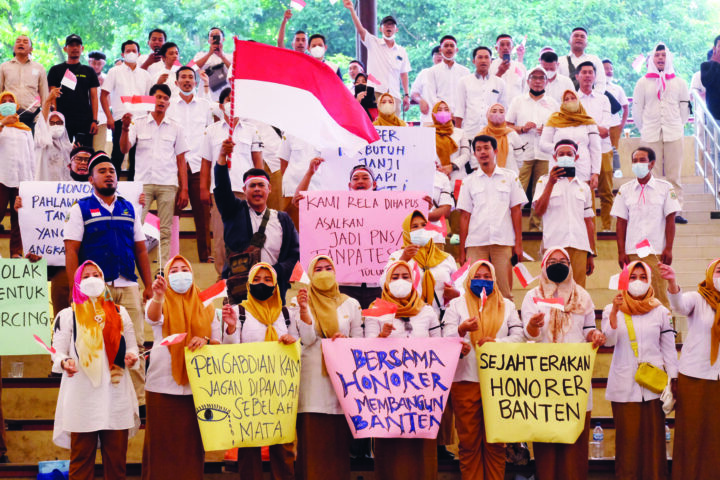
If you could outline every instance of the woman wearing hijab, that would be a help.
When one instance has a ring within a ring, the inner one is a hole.
[[[427,219],[420,211],[416,210],[405,218],[402,225],[403,231],[403,249],[393,252],[390,256],[387,264],[380,278],[381,285],[386,281],[390,267],[398,261],[407,262],[413,269],[416,264],[422,273],[419,288],[419,293],[423,301],[432,307],[436,315],[440,315],[441,310],[445,304],[445,299],[449,300],[458,296],[459,292],[452,286],[451,275],[457,271],[457,264],[451,255],[439,249],[435,244],[434,236],[437,232],[426,230]]]
[[[594,119],[589,116],[580,102],[577,93],[571,90],[566,90],[563,94],[563,101],[560,107],[560,111],[551,115],[544,127],[540,140],[540,148],[543,152],[552,155],[557,142],[563,139],[573,140],[578,146],[579,159],[576,163],[576,176],[580,181],[590,182],[591,189],[596,187],[601,163],[601,143],[597,125]],[[555,160],[551,160],[548,166],[550,171],[556,164]]]
[[[56,445],[70,450],[70,479],[94,480],[96,451],[99,443],[101,448],[104,478],[110,480],[125,479],[128,438],[136,433],[140,426],[137,398],[127,369],[136,364],[138,353],[132,321],[124,307],[115,305],[106,286],[102,271],[94,262],[86,261],[76,270],[72,292],[72,306],[60,311],[55,320],[53,340],[52,344],[56,352],[53,356],[53,372],[62,374],[55,415],[53,440]]]
[[[515,157],[515,149],[523,149],[523,144],[519,136],[515,130],[507,125],[505,118],[505,107],[498,103],[493,105],[488,109],[487,116],[487,125],[477,135],[489,135],[496,139],[497,145],[496,162],[499,167],[508,169],[518,173],[518,166]]]
[[[72,181],[69,168],[70,156],[73,146],[69,139],[65,125],[65,117],[59,111],[50,112],[50,106],[57,97],[60,90],[53,87],[42,108],[42,114],[37,119],[34,137],[35,143],[36,164],[35,169],[36,174],[35,181]]]
[[[407,126],[406,122],[405,122],[396,115],[396,109],[394,97],[388,93],[383,93],[378,100],[378,116],[373,123],[375,126]]]
[[[675,416],[675,438],[673,452],[672,478],[676,480],[687,479],[716,478],[720,469],[720,456],[718,450],[720,443],[720,365],[718,354],[720,343],[720,258],[712,261],[706,270],[704,280],[700,283],[696,292],[682,292],[676,280],[675,273],[669,265],[660,264],[659,268],[663,278],[668,281],[669,300],[674,313],[687,316],[688,332],[679,359],[679,373],[676,385],[670,384],[677,400]]]
[[[335,265],[330,257],[322,255],[312,258],[307,271],[311,282],[309,289],[301,289],[296,298],[300,320],[296,325],[303,345],[297,425],[298,435],[298,455],[296,465],[296,478],[303,480],[319,480],[329,478],[350,478],[350,451],[351,433],[327,372],[321,348],[321,340],[352,337],[363,337],[361,309],[358,301],[340,293],[335,274]]]
[[[372,317],[365,317],[365,338],[412,338],[441,337],[439,320],[432,308],[424,302],[417,290],[413,286],[414,280],[411,266],[403,260],[394,263],[387,270],[381,298],[397,306],[397,312],[390,322],[382,322],[380,318]],[[375,474],[376,480],[428,480],[437,479],[437,456],[436,441],[432,439],[377,438],[374,440]]]
[[[479,260],[470,266],[464,285],[466,293],[451,301],[444,317],[444,337],[459,337],[464,340],[461,359],[456,370],[451,390],[451,396],[455,417],[455,423],[459,438],[459,448],[461,479],[468,480],[481,478],[487,480],[500,480],[504,478],[506,458],[505,445],[488,443],[484,432],[484,420],[478,374],[478,368],[474,345],[482,346],[485,342],[525,342],[523,327],[513,302],[504,298],[495,285],[496,280],[494,266],[486,260]]]
[[[194,282],[191,264],[183,256],[177,255],[166,264],[167,279],[158,275],[152,286],[153,296],[146,309],[146,321],[152,326],[154,342],[151,352],[145,387],[146,393],[147,416],[143,450],[142,479],[149,480],[165,478],[195,480],[202,480],[204,471],[204,451],[185,363],[185,346],[192,352],[210,343],[219,343],[222,337],[220,322],[213,322],[214,312],[212,306],[205,307],[199,296],[200,290]],[[161,340],[171,334],[187,334],[184,341],[170,346],[160,346]],[[167,448],[170,443],[174,448]]]
[[[223,323],[227,325],[225,333],[233,339],[224,339],[224,343],[248,343],[268,341],[276,341],[288,345],[293,343],[297,340],[287,332],[291,322],[290,313],[283,308],[276,272],[270,264],[260,261],[252,267],[248,276],[248,298],[236,307],[224,305],[222,311]],[[271,476],[272,480],[284,480],[294,478],[294,466],[295,456],[293,443],[272,445],[269,448]],[[242,480],[263,480],[261,447],[249,447],[238,449],[238,467]]]
[[[522,320],[529,340],[542,343],[573,343],[592,342],[595,348],[605,343],[605,336],[596,328],[594,306],[589,293],[573,280],[569,256],[563,248],[548,248],[541,263],[540,285],[528,291],[521,306]],[[589,436],[590,413],[592,406],[592,392],[590,392],[583,430],[574,444],[549,443],[533,442],[537,480],[573,479],[578,480],[586,479],[588,472]],[[544,299],[562,298],[564,302],[564,310],[543,308],[535,302],[535,298]]]
[[[433,106],[432,115],[433,124],[428,124],[436,129],[436,149],[438,170],[443,173],[452,180],[464,178],[467,174],[466,165],[471,159],[469,144],[470,144],[463,129],[453,127],[452,114],[446,102],[440,101]]]
[[[13,207],[17,196],[20,181],[34,181],[35,169],[35,146],[30,127],[21,122],[17,113],[17,100],[15,95],[7,90],[0,94],[0,159],[3,159],[3,165],[0,169],[0,221],[2,221],[8,208],[10,209],[10,221],[11,225],[10,238],[10,254],[12,258],[22,258],[23,251],[17,212]]]
[[[613,303],[604,308],[602,320],[602,329],[607,338],[605,346],[615,346],[609,372],[605,397],[611,402],[615,427],[615,471],[617,479],[632,479],[665,480],[668,476],[664,426],[665,416],[659,394],[640,385],[635,379],[639,363],[647,362],[667,372],[670,378],[677,378],[677,354],[675,346],[675,333],[670,321],[670,313],[655,297],[651,282],[651,268],[640,260],[628,264],[629,280],[628,291],[623,291],[614,298]]]

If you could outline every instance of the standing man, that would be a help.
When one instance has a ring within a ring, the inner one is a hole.
[[[457,102],[458,100],[457,111],[452,112],[455,117],[455,127],[464,129],[468,137],[472,138],[487,125],[487,112],[490,107],[497,103],[507,107],[506,86],[504,80],[495,75],[490,75],[489,70],[491,63],[491,50],[483,45],[473,49],[473,59],[476,69],[473,75],[468,75],[462,78],[458,85]]]
[[[540,57],[540,64],[546,72],[548,80],[546,88],[547,95],[554,99],[558,104],[562,104],[562,99],[563,93],[567,90],[576,90],[572,80],[566,76],[558,72],[559,65],[558,62],[558,55],[553,51],[544,51]]]
[[[521,219],[522,215],[521,208],[528,201],[515,172],[496,166],[497,141],[493,137],[485,135],[477,135],[472,142],[473,152],[481,167],[463,180],[456,208],[461,212],[460,225],[459,264],[464,265],[467,259],[471,264],[480,259],[489,259],[495,268],[499,289],[505,298],[512,300],[511,272],[513,256],[520,262],[523,257]]]
[[[10,91],[17,95],[19,111],[24,111],[19,116],[19,120],[34,130],[35,117],[39,114],[48,94],[48,83],[44,67],[30,58],[33,49],[31,40],[25,35],[21,35],[16,38],[13,50],[13,58],[0,65],[0,91]],[[39,95],[41,102],[34,102]]]
[[[95,71],[98,81],[98,88],[96,88],[96,95],[98,108],[97,115],[97,132],[93,137],[93,149],[97,151],[106,150],[105,146],[107,141],[107,119],[103,110],[100,106],[101,87],[103,84],[105,77],[103,70],[106,64],[106,55],[99,51],[93,51],[88,54],[88,65]]]
[[[308,41],[306,32],[299,30],[294,34],[291,46],[291,49],[299,53],[307,53]],[[285,48],[284,40],[287,23],[292,16],[292,11],[288,8],[284,13],[280,28],[278,34],[277,46],[280,48]]]
[[[623,88],[614,81],[614,68],[611,59],[603,59],[603,65],[605,72],[607,81],[606,86],[607,91],[617,100],[621,107],[621,111],[612,114],[612,120],[610,130],[610,139],[613,149],[613,169],[619,169],[619,140],[627,120],[629,109],[629,102]]]
[[[689,94],[686,82],[675,74],[672,61],[672,55],[664,44],[659,43],[654,50],[653,57],[648,62],[648,73],[637,82],[633,94],[633,118],[641,134],[642,145],[652,148],[657,158],[657,174],[663,176],[672,184],[681,206],[683,202],[683,193],[680,181],[683,159],[684,127],[688,120],[690,111]],[[676,223],[686,224],[687,220],[679,214],[675,218]]]
[[[408,54],[405,49],[395,42],[395,36],[398,30],[396,19],[391,15],[384,17],[381,22],[382,40],[368,32],[361,23],[354,9],[352,0],[343,0],[344,6],[350,11],[354,25],[363,44],[367,48],[368,64],[368,73],[380,82],[375,86],[377,100],[386,90],[395,98],[396,114],[400,116],[402,107],[403,112],[409,109],[410,103],[408,74],[411,70]],[[400,83],[404,92],[401,102]]]
[[[593,220],[595,215],[590,188],[587,183],[577,179],[574,174],[574,163],[579,158],[577,144],[571,140],[560,140],[555,146],[554,158],[557,163],[549,173],[541,177],[537,183],[532,205],[535,213],[543,218],[543,248],[562,247],[568,252],[575,282],[585,288],[586,276],[594,272],[595,230]]]
[[[426,93],[427,77],[432,66],[421,70],[417,75],[411,87],[411,100],[415,103],[419,105],[421,117],[420,118],[421,125],[432,123],[432,119],[429,102],[423,99]],[[442,57],[439,46],[435,46],[431,51],[431,56],[433,65],[436,65],[442,61]]]
[[[524,191],[531,195],[535,185],[541,177],[547,174],[550,155],[542,151],[539,146],[542,130],[550,115],[559,110],[559,103],[546,94],[547,74],[542,67],[537,66],[528,72],[528,93],[520,95],[512,101],[506,116],[507,125],[515,130],[519,135],[523,145],[522,150],[514,150],[519,169],[519,178]],[[529,223],[529,231],[540,231],[541,220],[537,213],[533,209]]]
[[[427,75],[426,80],[425,97],[428,101],[421,99],[420,105],[421,111],[424,109],[431,110],[438,101],[442,100],[448,105],[450,112],[454,115],[458,106],[458,85],[463,77],[471,74],[470,70],[464,66],[459,64],[455,60],[458,51],[456,38],[451,35],[445,35],[440,42],[440,53],[442,61],[430,68]]]
[[[167,85],[157,84],[150,89],[150,94],[155,97],[155,108],[153,112],[134,118],[130,112],[122,116],[122,132],[120,140],[120,147],[123,154],[128,152],[132,146],[137,145],[137,155],[139,159],[137,171],[137,180],[143,183],[143,191],[145,195],[145,203],[142,214],[143,222],[154,199],[157,203],[157,208],[160,225],[160,239],[161,255],[158,261],[158,269],[162,269],[169,258],[170,240],[173,216],[175,209],[182,210],[188,203],[187,168],[185,154],[188,150],[184,133],[180,125],[165,114],[170,103],[171,91]]]
[[[224,31],[218,27],[212,27],[208,34],[208,41],[209,47],[207,52],[199,52],[193,57],[193,62],[208,75],[211,92],[211,97],[213,101],[217,101],[222,90],[229,86],[229,77],[228,73],[232,67],[232,54],[226,54],[223,49],[224,43]]]
[[[321,34],[314,34],[310,36],[309,45],[309,52],[312,57],[320,61],[329,67],[332,71],[336,73],[342,82],[342,74],[339,67],[333,63],[325,59],[325,56],[327,52],[327,46],[325,37]]]
[[[60,88],[60,95],[56,98],[57,110],[64,115],[66,130],[71,141],[80,143],[86,146],[93,146],[93,137],[98,131],[98,95],[97,90],[100,85],[95,71],[92,67],[80,64],[80,58],[84,49],[81,37],[72,33],[66,38],[64,50],[67,55],[67,61],[50,68],[48,75],[48,83],[51,88]]]
[[[107,126],[112,132],[113,146],[111,158],[115,166],[115,171],[119,173],[124,157],[120,147],[120,139],[122,132],[122,118],[130,110],[122,100],[123,96],[147,95],[152,85],[151,77],[147,71],[137,67],[139,44],[132,40],[126,40],[121,47],[121,52],[123,56],[123,63],[110,69],[102,86],[101,93],[101,104],[107,118]],[[128,181],[134,180],[135,170],[135,147],[129,150]]]
[[[579,84],[576,78],[576,71],[581,63],[591,61],[594,65],[597,72],[595,90],[601,94],[605,92],[606,86],[606,80],[603,66],[599,58],[595,55],[584,53],[587,46],[587,30],[582,27],[577,27],[572,30],[569,42],[571,52],[566,56],[560,57],[559,60],[560,73],[570,78],[574,84],[577,91]]]
[[[149,48],[149,54],[140,55],[137,62],[141,68],[147,70],[153,77],[157,72],[155,69],[160,67],[161,61],[160,49],[167,40],[166,32],[161,29],[157,28],[150,31],[147,44]]]
[[[152,280],[141,222],[131,202],[116,194],[117,184],[117,175],[110,158],[103,152],[98,152],[89,160],[89,180],[93,188],[93,194],[80,200],[70,208],[64,230],[64,238],[67,277],[72,280],[79,265],[89,259],[100,266],[114,302],[126,308],[133,322],[137,344],[140,352],[144,351],[144,313],[141,306],[141,300],[146,301],[152,297]],[[140,406],[141,416],[144,416],[145,396],[144,392],[145,358],[140,354],[140,368],[129,370]],[[136,266],[143,281],[144,289],[141,296],[135,272]]]
[[[501,34],[497,36],[495,48],[499,56],[492,63],[490,67],[490,74],[503,79],[506,86],[506,100],[509,104],[513,99],[521,94],[523,90],[523,83],[526,77],[526,70],[521,61],[517,61],[511,60],[511,53],[513,49],[513,40],[511,36],[507,34]]]
[[[706,101],[708,109],[712,115],[716,120],[720,120],[720,34],[715,38],[711,56],[708,61],[701,64],[701,83],[705,88]]]
[[[652,270],[652,286],[656,297],[664,305],[669,308],[666,283],[659,274],[658,261],[668,266],[673,262],[672,250],[675,233],[675,214],[682,209],[671,183],[654,177],[652,173],[656,159],[655,152],[650,147],[640,147],[632,153],[632,169],[636,179],[621,186],[616,197],[611,214],[617,218],[617,234],[618,262],[621,269],[632,261],[641,259],[637,254],[637,244],[645,240],[649,241],[654,253],[642,259]]]

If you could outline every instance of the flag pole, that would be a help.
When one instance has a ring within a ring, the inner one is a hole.
[[[160,238],[158,238],[157,257],[158,265],[159,267],[159,271],[160,275],[164,277],[162,260],[161,253],[161,242]]]
[[[230,84],[231,88],[230,99],[230,116],[229,135],[232,140],[233,136],[235,124],[234,113],[234,105],[235,101],[234,99],[235,89],[234,76],[235,62],[235,58],[233,58],[232,71],[230,75]],[[228,170],[231,169],[232,157],[232,152],[227,157],[227,162]],[[233,57],[235,57],[237,46],[235,43],[233,51]],[[234,44],[238,37],[233,37],[233,42]]]

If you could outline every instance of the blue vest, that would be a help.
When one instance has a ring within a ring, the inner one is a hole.
[[[132,204],[123,198],[117,195],[112,214],[106,209],[94,195],[79,200],[78,204],[82,213],[84,225],[84,232],[79,253],[79,264],[87,260],[91,260],[99,265],[103,272],[105,281],[110,282],[121,276],[131,281],[136,281],[137,277],[135,273],[134,232],[135,213]]]

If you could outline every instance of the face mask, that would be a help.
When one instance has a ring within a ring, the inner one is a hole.
[[[401,299],[405,298],[409,296],[412,290],[412,284],[408,280],[400,279],[392,281],[388,284],[388,288],[391,295],[396,298]]]
[[[713,279],[713,284],[716,290],[719,291],[720,291],[720,277],[718,277]]]
[[[188,92],[185,92],[181,90],[179,91],[180,95],[184,96],[185,97],[189,97],[193,95],[194,93],[194,89],[192,89]]]
[[[314,46],[316,47],[312,47],[309,51],[312,56],[317,59],[322,59],[326,52],[325,48],[321,46]]]
[[[557,71],[548,71],[550,70],[546,71],[547,76],[548,80],[550,80],[556,77]]]
[[[116,187],[105,187],[101,188],[97,188],[98,193],[103,196],[110,196],[114,195],[116,191]]]
[[[492,280],[476,279],[471,279],[470,285],[470,289],[473,294],[479,298],[481,297],[483,289],[485,291],[485,295],[489,296],[493,291],[494,282]]]
[[[383,34],[383,38],[388,41],[390,41],[394,40],[395,36],[395,34],[391,35],[392,36],[387,36]]]
[[[96,277],[89,277],[81,280],[79,287],[81,292],[85,295],[91,298],[97,298],[104,292],[105,288],[105,283],[102,278]]]
[[[564,156],[558,156],[557,159],[557,166],[564,168],[569,167],[575,167],[575,161],[574,156],[568,156],[562,155]]]
[[[382,114],[387,115],[392,115],[396,110],[394,104],[386,103],[378,105],[378,109]]]
[[[136,63],[138,58],[138,54],[134,52],[131,52],[124,54],[124,58],[125,62],[130,64],[134,64]]]
[[[88,181],[89,175],[89,174],[82,175],[77,173],[72,170],[70,170],[70,174],[72,179],[75,181],[85,182]]]
[[[330,271],[322,271],[314,274],[311,280],[312,285],[316,287],[320,290],[325,291],[331,289],[335,285],[336,281],[334,272]]]
[[[434,114],[434,116],[438,123],[443,124],[444,124],[450,121],[452,117],[451,113],[448,111],[438,111],[438,112]]]
[[[537,90],[529,89],[530,93],[534,96],[540,96],[544,94],[545,92],[545,90]]]
[[[503,123],[504,121],[505,123],[505,118],[504,114],[498,113],[491,113],[488,118],[490,123],[498,125]]]
[[[0,115],[5,116],[9,116],[15,114],[17,110],[17,107],[15,103],[11,102],[7,102],[7,103],[0,104]]]
[[[411,243],[415,245],[421,246],[425,246],[431,239],[431,233],[424,229],[417,229],[409,233]]]
[[[61,137],[65,131],[65,129],[64,125],[51,125],[49,128],[51,134],[53,138],[57,139]]]
[[[182,294],[186,293],[192,285],[193,281],[193,276],[191,272],[176,272],[178,273],[173,273],[168,276],[169,285],[171,289],[177,293]]]
[[[646,282],[640,280],[637,280],[629,282],[628,287],[628,292],[631,296],[636,297],[643,297],[647,292],[650,286],[650,284]]]
[[[640,179],[644,178],[648,175],[649,171],[649,163],[633,163],[631,166],[632,170],[636,177]]]
[[[565,109],[572,113],[578,112],[580,107],[580,104],[578,100],[572,100],[574,101],[569,101],[562,103],[565,107]]]
[[[442,58],[445,60],[449,61],[453,61],[456,55],[457,54],[453,54],[450,56],[449,57],[444,55],[445,54],[441,54]]]
[[[275,286],[270,286],[263,283],[259,283],[257,284],[250,284],[249,289],[250,294],[256,299],[260,301],[264,301],[269,299],[273,294],[275,290]]]
[[[562,283],[568,277],[569,271],[569,266],[565,265],[561,263],[556,263],[546,267],[546,273],[549,280],[557,284]]]

